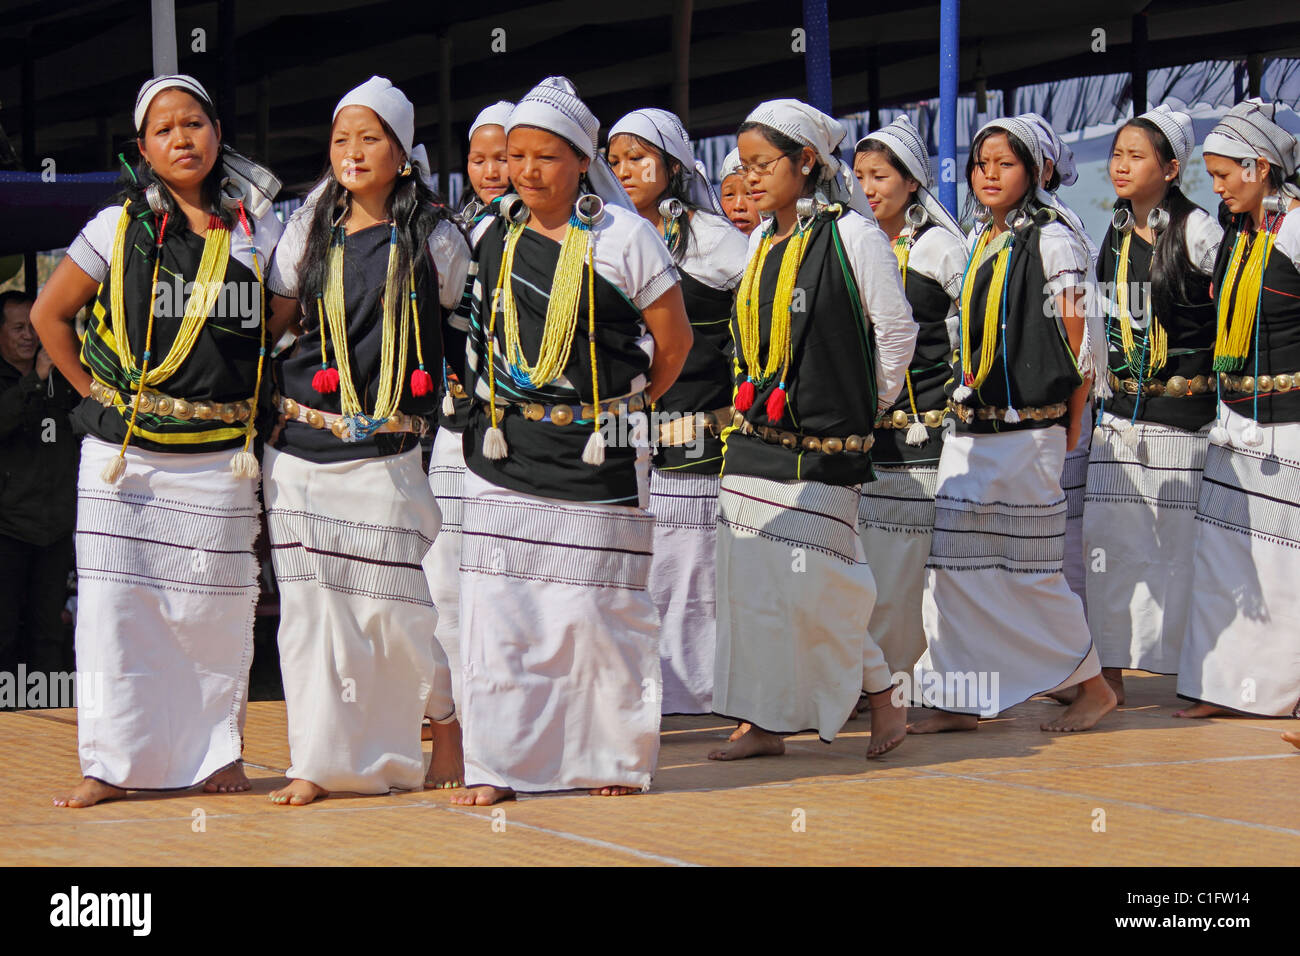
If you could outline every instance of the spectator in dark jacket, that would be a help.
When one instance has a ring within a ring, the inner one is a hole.
[[[67,414],[80,398],[55,369],[41,346],[29,319],[33,297],[21,292],[0,293],[0,670],[13,672],[19,660],[26,660],[29,670],[62,671],[71,663],[62,615],[67,596],[68,576],[74,565],[75,487],[80,447]]]

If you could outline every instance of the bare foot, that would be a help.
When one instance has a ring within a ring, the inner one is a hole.
[[[205,793],[231,793],[249,791],[251,785],[242,766],[242,762],[237,761],[219,770],[209,777],[202,788]]]
[[[1116,708],[1117,704],[1116,696],[1109,683],[1099,674],[1081,683],[1074,702],[1058,717],[1041,725],[1042,731],[1057,732],[1074,732],[1090,730],[1107,714]]]
[[[458,721],[454,720],[444,724],[432,723],[433,750],[431,759],[424,783],[425,789],[455,789],[463,786],[463,777],[464,771],[461,727]]]
[[[1102,672],[1102,676],[1110,687],[1116,698],[1117,707],[1125,704],[1125,692],[1123,680],[1123,672],[1122,668],[1115,668],[1103,667]]]
[[[708,758],[714,760],[734,760],[767,755],[782,755],[785,751],[783,739],[777,735],[749,726],[749,730],[728,747],[708,753]]]
[[[871,724],[871,741],[866,754],[867,759],[875,759],[884,755],[902,743],[908,734],[906,706],[897,706],[893,700],[894,692],[892,688],[888,690],[868,695]]]
[[[972,714],[964,714],[941,711],[918,722],[906,724],[906,734],[926,734],[961,731],[973,731],[978,728],[979,716]]]
[[[504,801],[517,799],[514,791],[508,788],[499,788],[488,786],[479,786],[451,794],[450,799],[451,804],[486,806]]]
[[[1102,671],[1102,675],[1115,695],[1117,706],[1125,704],[1125,693],[1122,672],[1122,668],[1114,668],[1104,667]],[[1078,684],[1062,690],[1050,693],[1046,695],[1057,702],[1066,705],[1072,704],[1077,699],[1078,691]]]
[[[1300,749],[1300,731],[1289,731],[1281,734],[1282,739],[1287,742]]]
[[[84,777],[78,786],[69,794],[65,796],[57,796],[52,799],[55,807],[84,808],[92,806],[100,802],[124,797],[128,791],[110,785],[94,778]]]
[[[1234,716],[1233,712],[1229,709],[1205,703],[1198,703],[1173,713],[1173,717],[1199,719],[1223,716]]]
[[[300,806],[308,805],[315,800],[329,796],[329,792],[308,780],[294,778],[290,780],[289,785],[274,791],[270,795],[271,802],[281,805]]]
[[[731,734],[728,739],[729,742],[734,742],[738,740],[750,730],[751,726],[748,722],[741,722]]]
[[[628,795],[641,792],[640,788],[618,785],[612,785],[589,790],[590,795],[597,796],[617,796]]]

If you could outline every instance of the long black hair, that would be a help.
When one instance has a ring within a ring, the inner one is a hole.
[[[429,278],[430,258],[424,252],[430,235],[441,219],[446,219],[461,230],[451,211],[437,194],[425,184],[417,170],[413,168],[409,174],[397,178],[388,200],[388,213],[396,228],[398,259],[396,279],[398,289],[404,289],[409,276],[417,288]],[[319,294],[323,293],[328,270],[329,254],[335,223],[350,206],[351,195],[335,176],[328,162],[316,185],[325,187],[312,210],[304,252],[299,267],[299,299],[306,314],[311,314]],[[382,117],[380,123],[393,144],[399,143],[396,136]]]
[[[1174,309],[1190,307],[1188,288],[1196,274],[1186,250],[1186,228],[1189,215],[1200,208],[1183,194],[1177,183],[1172,182],[1167,186],[1164,198],[1158,205],[1169,214],[1169,226],[1156,238],[1151,271],[1151,295],[1155,314],[1169,316]],[[1120,133],[1131,127],[1143,132],[1162,165],[1169,165],[1176,157],[1169,140],[1156,124],[1140,116],[1127,121],[1116,132],[1110,149],[1113,155]],[[1121,199],[1115,204],[1117,209],[1131,205],[1128,200]]]
[[[1007,138],[1010,148],[1025,167],[1028,175],[1028,185],[1026,193],[1021,200],[1021,206],[1031,212],[1041,204],[1036,195],[1041,178],[1041,171],[1030,150],[1018,137],[1002,127],[991,126],[978,134],[970,146],[965,171],[968,193],[962,218],[968,221],[972,218],[977,202],[974,189],[971,184],[973,173],[983,146],[992,136],[1003,135]]]
[[[125,165],[115,193],[105,201],[104,207],[120,206],[129,199],[138,219],[151,214],[145,193],[149,186],[156,184],[162,189],[164,197],[174,210],[175,201],[166,185],[145,160],[138,143],[145,138],[146,129],[143,124],[136,132],[137,162],[135,166]],[[219,140],[218,153],[212,168],[201,185],[202,203],[230,229],[234,227],[235,214],[224,208],[221,202],[221,184],[224,177],[223,160],[224,147]],[[170,90],[179,90],[189,95],[196,101],[215,130],[220,125],[214,106],[187,87],[176,86],[157,91],[154,96]],[[250,217],[249,228],[255,228]]]
[[[687,213],[678,219],[679,229],[668,248],[675,262],[680,264],[688,246],[692,231],[691,213],[698,211],[701,207],[692,200],[687,182],[688,170],[682,162],[668,154],[666,150],[638,135],[628,132],[619,132],[613,137],[628,137],[645,150],[658,157],[661,167],[668,171],[668,183],[656,202],[669,198],[677,198],[683,205]],[[688,172],[695,173],[693,167]]]
[[[745,121],[739,127],[736,134],[737,138],[745,132],[756,131],[766,139],[770,144],[793,162],[802,154],[803,149],[810,147],[765,124],[754,121]],[[814,158],[813,165],[805,181],[804,196],[813,194],[822,177],[824,166],[820,158]]]

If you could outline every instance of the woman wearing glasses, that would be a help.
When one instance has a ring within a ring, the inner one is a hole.
[[[873,709],[871,756],[880,755],[903,740],[905,712],[891,705],[891,670],[866,628],[877,590],[856,531],[860,485],[873,479],[870,453],[876,416],[891,406],[902,388],[917,334],[895,259],[850,169],[834,155],[846,131],[837,121],[796,99],[761,103],[741,126],[737,137],[752,201],[772,219],[750,237],[750,258],[738,292],[732,323],[737,371],[734,420],[725,431],[717,548],[718,622],[714,711],[751,724],[747,732],[709,757],[729,760],[784,752],[783,736],[811,729],[831,741],[854,710],[865,675]]]

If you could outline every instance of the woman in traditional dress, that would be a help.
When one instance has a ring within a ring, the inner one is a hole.
[[[1087,730],[1115,706],[1115,696],[1102,678],[1079,598],[1069,588],[1063,573],[1066,502],[1060,481],[1066,448],[1075,446],[1091,381],[1104,369],[1102,328],[1088,328],[1086,299],[1090,263],[1084,240],[1061,218],[1040,186],[1043,155],[1033,127],[1018,118],[999,118],[983,126],[972,144],[966,175],[985,226],[975,241],[962,289],[960,346],[949,396],[957,427],[943,444],[938,471],[935,526],[922,604],[928,646],[913,672],[913,698],[942,711],[909,727],[915,733],[976,729],[980,715],[990,717],[1041,692],[1081,684],[1075,703],[1043,730]]]
[[[1106,303],[1111,397],[1102,401],[1091,450],[1084,518],[1083,552],[1087,563],[1088,620],[1106,678],[1120,703],[1124,703],[1123,668],[1162,674],[1176,673],[1191,599],[1195,515],[1210,426],[1216,406],[1213,371],[1214,311],[1208,288],[1222,233],[1217,220],[1185,197],[1178,185],[1195,143],[1190,116],[1163,105],[1123,124],[1113,139],[1108,170],[1117,196],[1114,217],[1096,262],[1096,274]]]
[[[650,480],[650,512],[655,516],[654,551],[649,588],[661,619],[659,648],[663,685],[662,714],[705,714],[711,712],[715,635],[715,554],[718,478],[722,462],[721,429],[731,422],[732,348],[729,324],[735,289],[744,271],[748,246],[744,235],[722,216],[680,120],[669,111],[642,108],[624,116],[610,129],[607,154],[610,165],[641,216],[663,237],[680,274],[682,295],[694,335],[690,353],[674,385],[656,401],[651,423],[657,439]]]
[[[750,199],[744,175],[740,171],[739,149],[732,149],[724,159],[720,172],[720,201],[723,213],[737,229],[747,236],[759,225],[759,216]]]
[[[945,387],[957,341],[957,305],[967,260],[964,237],[959,225],[932,193],[935,184],[924,140],[905,116],[857,142],[853,168],[879,225],[891,239],[909,304],[918,327],[917,345],[897,400],[876,425],[871,456],[877,480],[863,486],[858,518],[858,531],[879,592],[868,626],[892,671],[909,674],[926,647],[920,604],[934,523],[934,491],[946,413]]]
[[[1253,98],[1234,107],[1208,135],[1203,147],[1204,161],[1229,219],[1215,265],[1213,286],[1217,320],[1213,368],[1218,374],[1218,415],[1210,434],[1198,504],[1188,623],[1178,669],[1178,696],[1197,702],[1176,715],[1186,717],[1209,717],[1237,713],[1275,717],[1300,717],[1300,592],[1297,588],[1300,541],[1300,211],[1300,143],[1275,122],[1275,106]]]
[[[336,790],[373,794],[420,788],[425,777],[419,727],[422,714],[434,719],[434,785],[459,782],[455,714],[446,657],[433,639],[438,618],[420,562],[439,531],[440,514],[422,467],[419,437],[433,426],[442,356],[439,306],[454,307],[463,289],[468,253],[463,237],[424,181],[428,172],[423,147],[413,147],[414,109],[403,93],[383,77],[373,77],[338,101],[330,130],[329,169],[285,230],[269,279],[276,316],[300,317],[304,333],[279,363],[280,408],[286,424],[265,457],[265,497],[281,605],[279,644],[290,740],[289,785],[272,793],[273,803],[303,805]]]
[[[466,330],[450,313],[443,327],[444,350],[444,393],[438,417],[438,427],[429,462],[428,478],[442,517],[441,528],[423,562],[431,596],[438,612],[435,639],[445,653],[451,673],[453,698],[458,700],[461,677],[459,623],[459,577],[462,500],[465,467],[462,447],[463,435],[473,403],[463,385]],[[487,206],[506,192],[508,185],[504,124],[514,104],[503,100],[482,109],[470,127],[467,175],[473,194],[459,217],[471,240],[486,228]],[[452,754],[435,754],[430,764],[431,786],[454,789],[460,780],[445,777],[444,759],[459,769],[461,758],[459,733],[442,737],[453,746]],[[469,293],[474,275],[468,274],[463,295]]]
[[[750,236],[749,259],[732,314],[737,367],[736,416],[724,433],[724,463],[719,496],[717,635],[714,711],[750,724],[748,731],[709,757],[724,760],[784,753],[783,736],[814,729],[824,741],[832,741],[854,708],[865,679],[874,718],[869,757],[896,747],[904,736],[905,710],[893,705],[891,671],[866,627],[877,593],[856,529],[861,484],[873,478],[870,453],[876,416],[892,406],[902,388],[917,333],[894,256],[849,166],[834,154],[847,131],[834,119],[795,99],[761,103],[739,128],[738,141],[752,200],[771,220]]]
[[[539,83],[512,111],[506,125],[510,179],[518,195],[506,195],[475,248],[476,278],[469,306],[468,386],[478,400],[464,435],[465,475],[461,575],[462,700],[467,790],[452,801],[487,805],[523,792],[587,789],[594,795],[620,795],[648,789],[658,754],[660,701],[657,613],[648,591],[654,519],[646,510],[650,451],[645,409],[673,384],[689,352],[692,337],[671,255],[651,225],[640,217],[596,148],[599,123],[567,79],[553,76]]]
[[[169,75],[145,82],[135,102],[134,123],[141,160],[124,192],[83,227],[32,308],[32,322],[60,372],[84,397],[73,418],[82,441],[77,514],[78,605],[76,643],[78,673],[103,678],[103,688],[79,687],[78,735],[83,781],[55,805],[81,808],[135,789],[178,789],[204,782],[207,791],[248,790],[240,760],[258,583],[253,544],[258,532],[257,463],[250,450],[267,342],[262,279],[282,227],[270,208],[279,181],[221,144],[220,126],[207,91],[190,76]],[[78,310],[92,297],[94,318],[80,343],[73,325]]]

